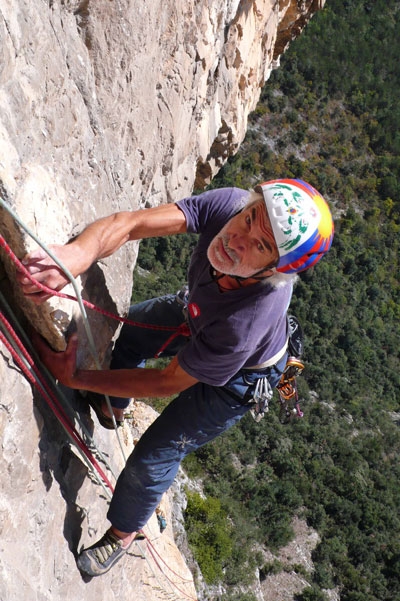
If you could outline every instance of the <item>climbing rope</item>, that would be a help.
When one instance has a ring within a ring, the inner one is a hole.
[[[173,570],[168,565],[156,550],[154,546],[150,542],[148,538],[146,537],[147,548],[156,566],[166,579],[170,585],[182,595],[188,599],[191,599],[192,601],[196,601],[192,596],[187,593],[175,582],[171,578],[165,571],[162,566],[162,564],[176,577],[177,577],[181,580],[182,584],[191,582],[191,580],[186,579]]]
[[[87,463],[89,462],[97,474],[101,478],[100,483],[104,482],[112,493],[113,487],[108,478],[76,429],[70,418],[51,389],[49,384],[38,369],[35,362],[17,335],[11,324],[6,318],[3,313],[0,313],[0,322],[1,326],[0,339],[9,352],[14,362],[20,369],[26,378],[39,392],[51,409],[67,433],[71,440],[79,450]]]
[[[37,367],[38,360],[29,353],[9,321],[5,317],[4,313],[0,312],[0,340],[9,352],[13,360],[27,379],[39,392],[53,412],[63,427],[71,441],[79,451],[84,461],[95,476],[109,498],[111,497],[114,489],[108,478],[60,403],[57,397],[46,380]],[[85,311],[85,306],[106,316],[132,326],[173,332],[156,354],[157,359],[174,338],[180,335],[189,336],[190,331],[185,321],[179,327],[139,323],[119,316],[104,310],[89,302],[82,299],[75,278],[58,259],[29,229],[0,197],[0,205],[8,211],[21,226],[47,253],[67,276],[74,288],[76,297],[50,289],[33,278],[29,272],[13,252],[4,237],[0,235],[0,245],[19,270],[41,290],[52,295],[78,302],[80,307],[92,354],[95,360],[97,368],[100,369],[89,323]],[[147,547],[156,565],[167,580],[179,593],[192,601],[196,600],[179,588],[163,570],[161,563],[165,565],[172,574],[181,579],[182,583],[189,582],[173,571],[158,553],[148,537],[141,529],[140,534],[144,536]],[[107,398],[115,429],[118,435],[116,424],[108,397]],[[4,297],[0,292],[0,299],[6,304]],[[122,452],[126,461],[121,443],[118,437]]]
[[[19,360],[25,362],[30,370],[33,371],[32,365],[35,366],[41,363],[29,339],[2,293],[0,292],[0,303],[3,309],[0,313],[0,328],[10,344],[14,346],[14,351],[20,355]],[[89,444],[89,448],[93,449],[96,454],[113,476],[116,481],[117,477],[104,455],[96,445],[92,436],[78,413],[74,411],[74,416]],[[39,373],[43,373],[46,377],[47,386],[53,386],[54,390],[53,392],[61,403],[62,409],[66,412],[65,407],[71,408],[70,403],[60,389],[54,385],[54,378],[43,364]]]
[[[51,257],[58,266],[65,274],[71,283],[77,296],[76,299],[80,307],[82,318],[89,344],[90,351],[95,363],[96,369],[101,369],[92,333],[85,309],[85,306],[76,280],[67,268],[58,259],[39,239],[31,230],[5,202],[0,196],[0,204],[13,218]],[[116,434],[118,443],[124,460],[126,463],[126,458],[123,446],[117,430],[117,426],[115,418],[108,395],[104,395]],[[23,266],[11,249],[2,236],[0,244],[12,260],[13,260],[17,267]],[[27,271],[24,267],[24,274],[27,275]]]
[[[135,541],[141,555],[146,562],[154,577],[157,581],[161,589],[166,587],[161,583],[159,577],[153,568],[146,555],[146,549],[149,553],[159,571],[166,580],[172,593],[174,592],[174,589],[179,592],[182,596],[190,601],[197,601],[197,598],[193,597],[185,591],[166,573],[161,564],[163,564],[180,580],[182,584],[189,584],[194,581],[191,579],[186,579],[172,570],[158,553],[148,537],[143,531],[140,531],[141,539]],[[144,540],[146,544],[146,548],[142,549],[141,540]],[[156,558],[160,558],[160,561]]]
[[[152,324],[148,324],[134,321],[105,310],[86,300],[81,298],[80,294],[76,297],[52,289],[37,281],[30,273],[12,250],[2,235],[0,235],[0,245],[15,265],[19,271],[23,273],[30,281],[42,291],[61,298],[79,302],[80,298],[83,306],[95,311],[105,316],[131,326],[154,330],[165,331],[172,331],[171,335],[157,352],[154,358],[158,358],[172,341],[176,337],[180,335],[185,336],[190,336],[190,330],[188,324],[184,322],[178,326],[168,326]],[[47,253],[51,256],[50,251],[43,243],[38,242]],[[66,268],[63,267],[62,263],[57,260],[58,266],[67,274]],[[87,324],[86,312],[83,312],[84,319],[84,323]]]
[[[28,227],[10,207],[6,203],[0,196],[0,204],[35,241],[49,255],[70,281],[75,291],[76,297],[54,290],[45,286],[36,280],[29,272],[8,245],[3,236],[0,235],[0,245],[15,264],[20,271],[41,290],[54,296],[75,301],[79,303],[89,340],[91,344],[93,355],[97,355],[87,318],[85,308],[86,307],[98,312],[103,315],[129,325],[149,329],[173,332],[171,339],[179,335],[190,336],[190,331],[186,322],[177,327],[175,326],[165,326],[153,324],[144,324],[140,322],[136,322],[107,311],[98,307],[92,303],[83,299],[80,293],[78,285],[74,277],[66,267],[52,252]],[[155,357],[158,357],[170,341],[169,339],[157,353]]]
[[[9,352],[14,362],[18,366],[25,377],[39,392],[61,424],[71,441],[78,449],[81,456],[102,487],[107,497],[111,499],[114,489],[108,478],[82,438],[76,430],[74,425],[57,398],[50,385],[37,367],[37,363],[26,348],[13,327],[2,312],[0,312],[0,340]],[[141,529],[140,533],[145,539],[147,548],[155,564],[173,588],[189,599],[193,598],[185,592],[166,574],[161,564],[164,564],[169,571],[185,583],[192,581],[185,579],[173,570],[168,565],[155,548],[148,536]],[[142,556],[144,557],[157,580],[157,576],[147,559],[142,551]],[[0,299],[3,303],[7,304],[1,292]]]
[[[97,369],[101,369],[90,326],[85,309],[86,307],[98,312],[103,315],[130,325],[143,328],[167,331],[172,331],[171,335],[165,342],[156,354],[155,358],[159,357],[165,349],[177,336],[182,335],[186,336],[191,335],[188,326],[185,321],[179,327],[171,326],[166,326],[151,324],[145,324],[124,318],[100,308],[82,298],[78,285],[75,278],[66,267],[52,252],[30,229],[19,217],[5,202],[0,196],[0,204],[13,218],[35,241],[53,260],[70,281],[75,291],[76,297],[49,288],[37,281],[29,272],[12,250],[2,235],[0,235],[0,245],[19,271],[21,272],[33,283],[41,290],[54,296],[78,302],[81,311],[82,319],[89,342],[89,347]],[[126,458],[123,446],[119,435],[115,418],[111,403],[108,395],[104,395],[114,427],[119,445],[124,460],[126,463]]]

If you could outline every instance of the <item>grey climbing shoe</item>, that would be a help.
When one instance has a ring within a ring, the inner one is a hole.
[[[98,576],[103,574],[110,570],[128,550],[132,543],[125,548],[122,547],[122,541],[109,529],[101,539],[90,547],[82,551],[78,557],[77,562],[78,568],[83,572],[91,576]]]

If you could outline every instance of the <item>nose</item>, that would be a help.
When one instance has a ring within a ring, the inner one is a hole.
[[[247,238],[245,234],[241,232],[236,232],[231,234],[229,238],[228,245],[234,251],[243,253],[246,249],[248,244],[248,242]]]

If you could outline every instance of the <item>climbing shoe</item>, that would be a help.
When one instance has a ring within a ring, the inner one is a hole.
[[[82,551],[78,557],[77,562],[78,568],[83,572],[91,576],[99,576],[109,571],[122,557],[128,550],[132,543],[125,548],[122,547],[122,540],[117,537],[111,530],[108,530],[99,541],[90,547]]]

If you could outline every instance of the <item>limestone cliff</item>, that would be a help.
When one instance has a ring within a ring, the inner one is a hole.
[[[93,219],[117,211],[171,202],[206,184],[239,146],[245,134],[249,112],[255,108],[262,88],[285,49],[325,0],[150,0],[0,0],[0,197],[44,243],[65,243]],[[188,570],[174,545],[170,526],[161,537],[155,517],[146,531],[158,552],[175,571],[165,576],[162,561],[137,546],[125,563],[102,578],[86,582],[75,567],[76,548],[98,538],[106,526],[107,497],[94,481],[46,404],[16,368],[5,345],[1,344],[0,373],[1,377],[0,428],[2,444],[0,514],[0,597],[1,601],[80,599],[171,599],[196,598]],[[75,316],[81,336],[80,362],[93,365],[80,313],[71,301],[55,300],[38,309],[22,298],[14,282],[15,267],[3,250],[0,289],[22,324],[30,322],[58,349],[64,348],[61,322]],[[136,247],[133,243],[93,268],[77,283],[91,301],[111,311],[123,313],[129,301]],[[0,211],[0,232],[19,258],[37,244],[3,207]],[[117,327],[115,322],[91,312],[88,316],[101,363]],[[118,474],[124,460],[114,434],[100,430],[95,419],[95,439]],[[127,454],[148,420],[137,408],[134,421],[124,425],[121,444]],[[83,400],[65,393],[91,431],[93,426]]]

